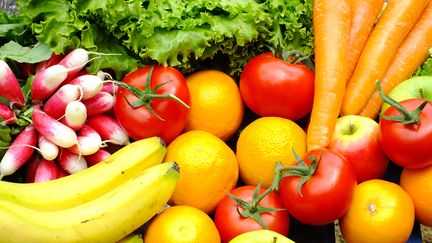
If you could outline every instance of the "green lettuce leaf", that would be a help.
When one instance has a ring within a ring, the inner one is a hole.
[[[312,9],[314,0],[270,0],[266,1],[252,0],[196,0],[192,1],[176,0],[158,1],[152,0],[18,0],[19,16],[39,41],[45,43],[56,53],[65,53],[75,48],[80,47],[96,52],[119,55],[103,56],[91,62],[88,70],[93,71],[103,68],[111,69],[118,78],[139,66],[156,63],[178,67],[183,72],[191,72],[214,61],[221,62],[216,64],[232,74],[238,73],[253,55],[279,47],[286,50],[299,50],[308,55],[313,55]]]

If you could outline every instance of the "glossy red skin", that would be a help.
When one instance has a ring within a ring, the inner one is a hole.
[[[366,180],[382,178],[384,175],[388,167],[388,158],[384,153],[379,143],[379,125],[372,127],[367,127],[368,130],[363,132],[356,140],[345,140],[341,137],[338,139],[332,138],[328,147],[339,152],[352,164],[355,171],[358,184]],[[358,128],[355,132],[359,132]]]
[[[263,53],[252,58],[246,65],[241,75],[239,83],[240,92],[243,100],[248,107],[255,113],[261,116],[278,116],[294,120],[298,120],[303,117],[311,111],[312,107],[314,91],[314,74],[309,68],[302,64],[291,64],[279,58],[274,57],[271,53]]]
[[[127,102],[125,96],[133,104],[137,99],[135,95],[123,88],[119,87],[118,91],[115,98],[114,113],[120,124],[132,139],[137,140],[154,136],[159,136],[168,144],[181,133],[186,123],[189,113],[189,109],[176,101],[168,99],[153,99],[151,106],[160,117],[164,119],[163,121],[159,119],[154,115],[144,106],[136,108],[131,107]],[[152,89],[159,84],[167,82],[157,90],[156,94],[173,94],[190,106],[190,100],[189,91],[187,87],[185,77],[177,69],[170,67],[154,66],[151,81],[151,87]],[[140,89],[144,89],[148,73],[151,67],[147,66],[141,68],[126,75],[122,81],[126,83],[134,86]]]
[[[402,123],[388,120],[381,117],[380,122],[380,133],[379,140],[382,148],[391,161],[405,168],[421,168],[432,164],[432,154],[431,150],[432,140],[432,104],[429,102],[420,114],[420,123],[415,125],[405,125]],[[421,99],[415,98],[402,101],[399,103],[409,111],[413,111],[425,101]],[[384,115],[390,116],[401,115],[394,107],[390,107],[385,111]]]
[[[245,218],[238,214],[237,207],[240,211],[244,211],[241,207],[237,206],[236,202],[227,196],[219,202],[215,212],[214,219],[215,224],[221,236],[222,242],[227,242],[236,236],[242,233],[254,230],[263,229],[253,218]],[[287,210],[279,210],[279,211],[260,214],[262,218],[267,225],[269,229],[275,231],[284,235],[288,235],[289,227],[289,216]],[[280,208],[285,208],[278,193],[274,191],[267,195],[259,204],[260,205],[265,207]],[[252,201],[251,200],[256,186],[242,186],[232,190],[230,193],[239,198],[248,202]],[[260,193],[264,192],[264,188],[260,188]]]
[[[309,156],[314,155],[318,158],[322,156],[317,170],[313,176],[301,187],[302,197],[298,191],[298,186],[300,177],[294,176],[285,177],[281,180],[279,191],[285,206],[288,210],[289,214],[302,223],[310,225],[326,225],[343,216],[348,210],[353,196],[354,190],[357,184],[354,170],[350,162],[337,151],[329,149],[314,149],[304,155],[303,160],[308,164],[312,161],[306,158]]]

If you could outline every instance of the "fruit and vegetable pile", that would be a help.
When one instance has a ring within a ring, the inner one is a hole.
[[[317,228],[336,224],[345,242],[407,242],[416,224],[427,232],[432,226],[432,78],[432,1],[426,0],[270,0],[170,1],[16,0],[18,13],[0,12],[0,218],[0,242],[303,242],[294,224]],[[385,179],[389,171],[393,171],[394,180]]]

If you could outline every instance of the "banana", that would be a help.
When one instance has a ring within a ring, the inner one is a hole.
[[[95,165],[80,172],[61,178],[52,181],[36,183],[16,183],[0,181],[0,200],[6,200],[39,210],[51,211],[69,208],[93,199],[105,193],[121,183],[131,178],[144,169],[157,164],[161,163],[166,153],[166,146],[159,137],[152,137],[133,142],[122,148],[103,161]]]
[[[68,209],[56,211],[43,211],[32,209],[10,201],[0,200],[0,242],[42,242],[46,243],[55,242],[115,242],[125,237],[153,217],[168,201],[175,189],[179,176],[179,166],[174,162],[166,162],[151,167],[101,196],[92,200]]]

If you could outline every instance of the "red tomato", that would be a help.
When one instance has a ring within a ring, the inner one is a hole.
[[[263,229],[252,217],[244,217],[239,214],[237,210],[243,213],[244,209],[238,205],[235,201],[228,196],[225,196],[218,204],[215,212],[214,219],[215,224],[221,236],[222,242],[227,242],[242,233],[254,230]],[[275,231],[284,235],[288,235],[289,225],[289,216],[287,210],[277,210],[279,211],[261,213],[260,215],[262,219],[266,224],[269,229]],[[279,194],[275,191],[268,193],[257,205],[264,207],[277,208],[284,208]],[[255,186],[242,186],[232,190],[230,193],[236,197],[241,199],[247,202],[251,202],[256,188]],[[260,188],[259,194],[262,194],[266,190]]]
[[[121,125],[126,131],[131,138],[137,140],[153,136],[160,136],[166,143],[170,142],[181,133],[186,123],[189,113],[189,109],[180,103],[172,99],[164,98],[157,98],[148,100],[150,106],[161,119],[151,112],[145,105],[135,108],[130,105],[127,101],[131,103],[137,102],[138,98],[131,92],[123,87],[119,87],[116,97],[114,108],[115,115]],[[158,94],[170,94],[174,95],[184,102],[189,105],[190,99],[185,77],[177,69],[170,67],[154,66],[151,77],[150,87],[153,91],[159,85],[155,93]],[[149,72],[152,67],[146,66],[130,73],[122,80],[125,83],[143,90],[147,82]]]
[[[307,165],[311,164],[312,160],[310,156],[316,156],[317,166],[315,172],[301,187],[301,195],[299,191],[300,176],[288,176],[283,178],[280,183],[279,191],[284,204],[288,211],[288,213],[302,223],[310,225],[323,225],[331,223],[335,220],[343,216],[348,210],[353,196],[354,190],[357,184],[356,179],[355,172],[351,164],[343,155],[336,151],[331,149],[316,149],[310,151],[304,155],[303,160]]]
[[[432,164],[432,155],[431,151],[432,137],[432,106],[429,101],[420,113],[418,117],[420,122],[416,124],[408,125],[403,124],[402,122],[394,121],[381,117],[380,122],[380,131],[379,138],[380,144],[385,154],[395,163],[406,168],[420,168]],[[411,112],[420,106],[425,100],[416,98],[405,100],[399,103],[410,112]],[[395,107],[391,106],[385,111],[383,115],[388,116],[401,116],[401,114]]]
[[[314,91],[314,74],[309,68],[302,64],[292,64],[274,56],[270,53],[266,53],[255,56],[247,63],[241,75],[239,83],[240,92],[243,100],[248,107],[255,113],[261,116],[279,116],[293,120],[297,120],[303,117],[311,111],[312,107]]]

